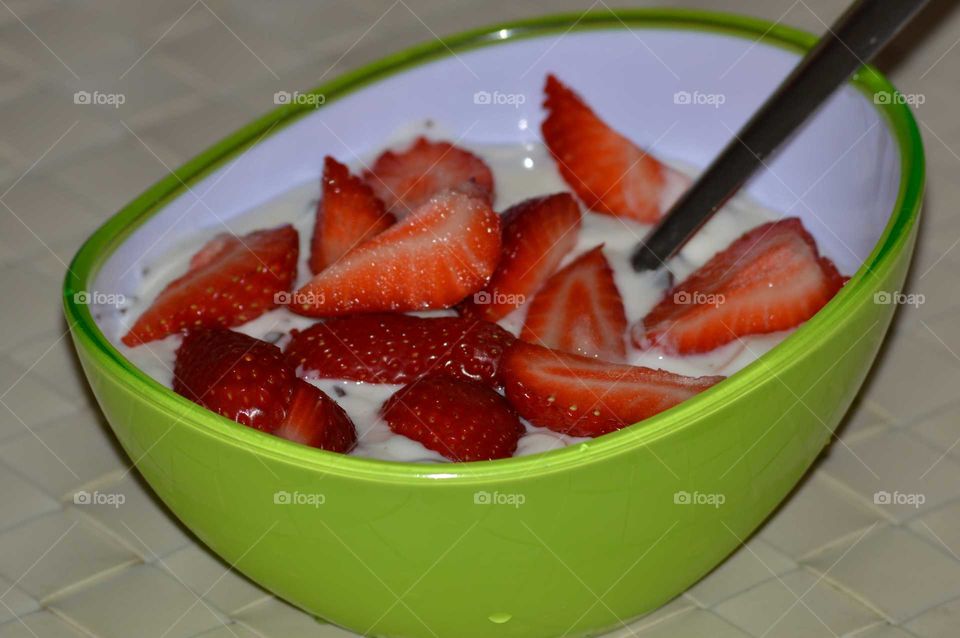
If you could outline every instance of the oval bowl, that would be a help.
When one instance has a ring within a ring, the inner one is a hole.
[[[922,143],[908,107],[891,98],[895,90],[878,72],[867,68],[836,94],[748,187],[751,194],[772,209],[799,215],[827,253],[853,278],[827,306],[773,350],[713,389],[635,427],[549,453],[503,461],[440,465],[394,463],[319,452],[237,425],[177,396],[130,363],[106,337],[95,306],[83,304],[85,291],[128,294],[136,288],[136,263],[298,184],[318,179],[324,154],[370,156],[402,125],[431,116],[467,145],[537,140],[544,73],[556,71],[622,131],[663,156],[703,167],[815,40],[809,34],[747,17],[660,9],[560,15],[484,28],[409,49],[330,82],[312,92],[320,98],[293,101],[244,127],[160,181],[108,221],[78,251],[64,285],[65,311],[85,374],[116,436],[154,491],[199,539],[256,582],[305,610],[358,633],[387,636],[536,637],[593,634],[655,609],[702,577],[740,544],[791,490],[826,444],[858,391],[885,334],[895,306],[877,302],[903,283],[913,249],[923,185]],[[483,92],[525,96],[508,102],[482,98]]]

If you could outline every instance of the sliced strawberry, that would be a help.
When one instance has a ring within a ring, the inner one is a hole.
[[[432,198],[415,211],[386,230],[358,246],[319,274],[294,294],[291,310],[305,315],[318,317],[386,311],[400,312],[451,307],[484,285],[493,271],[499,258],[501,243],[500,220],[486,201],[457,192],[447,191]]]
[[[613,272],[603,254],[601,245],[587,252],[549,278],[530,304],[520,337],[526,341],[556,349],[611,361],[621,361],[626,355],[625,337],[627,322],[622,300],[614,280]]]
[[[299,246],[297,231],[291,226],[285,225],[273,229],[256,231],[242,237],[226,234],[215,236],[191,260],[189,270],[182,276],[168,284],[122,339],[125,345],[132,347],[190,329],[202,327],[230,327],[252,320],[278,304],[278,296],[289,292],[295,279]]]
[[[512,335],[496,324],[480,320],[456,317],[423,318],[397,314],[378,314],[335,318],[315,324],[303,331],[294,331],[285,352],[299,373],[309,378],[333,378],[378,383],[403,384],[429,373],[439,373],[493,385],[499,382],[499,366],[503,352],[515,340]]]
[[[225,328],[202,328],[188,332],[177,351],[174,371],[173,388],[175,392],[214,412],[245,425],[266,431],[273,431],[285,417],[296,378],[293,369],[277,346]]]
[[[302,380],[296,379],[291,402],[284,420],[274,432],[277,436],[306,445],[334,452],[347,453],[356,445],[357,437],[355,426],[344,410],[332,399],[319,389]]]
[[[380,413],[393,432],[410,438],[454,461],[477,461],[510,457],[515,452],[518,441],[525,431],[514,410],[504,398],[487,386],[442,375],[428,375],[402,388],[384,403]]]
[[[596,212],[623,217],[643,223],[653,223],[663,214],[663,201],[672,171],[604,123],[579,96],[552,75],[548,75],[545,90],[546,97],[544,106],[548,114],[541,127],[545,143],[555,158],[561,175],[587,207]]]
[[[543,283],[557,268],[562,260],[575,246],[581,223],[581,212],[574,198],[568,192],[528,199],[510,208],[501,215],[503,227],[503,244],[501,260],[486,287],[467,300],[461,307],[462,314],[495,321],[505,316],[530,299]]]
[[[443,190],[454,189],[483,198],[492,204],[494,189],[493,175],[483,160],[471,153],[448,142],[433,142],[419,136],[404,152],[387,151],[381,154],[363,177],[390,212],[399,217],[403,217]]]
[[[376,197],[370,187],[358,177],[351,175],[348,168],[328,155],[325,159],[322,183],[322,197],[317,206],[310,261],[311,271],[315,274],[336,261],[349,250],[386,229],[396,220],[392,215],[385,212],[383,203]]]
[[[649,314],[632,328],[632,340],[641,350],[657,346],[668,352],[685,354],[706,352],[747,335],[773,332],[793,328],[812,316],[831,299],[846,281],[829,259],[820,255],[814,240],[796,217],[757,226],[742,236],[671,290]]]
[[[506,397],[522,416],[535,425],[570,435],[595,437],[641,421],[669,408],[706,389],[723,379],[719,376],[689,377],[651,368],[614,364],[518,341],[505,353],[502,372]]]

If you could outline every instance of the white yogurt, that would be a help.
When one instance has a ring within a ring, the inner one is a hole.
[[[564,264],[602,242],[624,302],[627,318],[631,324],[646,315],[671,285],[663,273],[634,273],[629,262],[630,253],[651,227],[609,216],[585,212],[576,248],[566,257]],[[393,434],[378,415],[379,408],[400,386],[337,380],[310,381],[340,403],[357,426],[359,441],[353,455],[396,461],[421,462],[445,462],[444,457],[403,436]],[[213,234],[184,243],[148,268],[140,291],[113,325],[116,332],[107,335],[125,356],[159,382],[171,387],[175,354],[181,337],[173,336],[135,348],[124,347],[120,339],[168,282],[185,271],[191,257]],[[485,160],[495,175],[497,211],[530,197],[568,190],[543,144],[474,147],[470,149]],[[667,266],[680,281],[747,230],[778,217],[740,194],[715,215]],[[706,354],[678,357],[655,350],[640,352],[628,344],[628,363],[663,369],[686,375],[732,375],[781,341],[787,332],[745,338]],[[230,221],[230,229],[237,234],[291,222],[299,231],[302,257],[298,275],[298,286],[310,279],[307,263],[315,209],[320,187],[318,180],[302,185]],[[284,346],[290,329],[310,326],[315,320],[296,315],[284,309],[276,309],[233,329]],[[520,440],[517,455],[528,455],[562,447],[585,439],[566,436],[525,423],[528,433]],[[671,202],[685,185],[691,171],[680,168],[680,175],[671,178],[663,198]],[[516,335],[524,322],[523,307],[499,322]],[[420,315],[452,314],[448,310]]]

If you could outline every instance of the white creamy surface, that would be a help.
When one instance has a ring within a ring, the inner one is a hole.
[[[622,296],[630,325],[641,318],[657,303],[671,283],[663,273],[634,273],[629,263],[630,253],[651,227],[615,217],[585,212],[577,246],[566,258],[565,264],[601,242]],[[320,380],[312,382],[332,397],[346,410],[358,428],[359,442],[352,454],[398,461],[447,461],[442,456],[403,436],[393,434],[378,416],[379,406],[401,386],[370,384],[336,380]],[[179,246],[177,250],[145,269],[139,294],[127,304],[109,339],[136,365],[169,388],[172,383],[174,358],[181,337],[175,336],[131,349],[123,345],[119,340],[165,285],[185,271],[190,258],[218,229]],[[539,143],[520,146],[468,147],[486,161],[495,175],[497,212],[529,197],[570,190],[559,175],[545,147]],[[668,265],[679,281],[747,230],[777,217],[740,194],[715,215]],[[787,332],[746,338],[703,355],[671,356],[655,350],[640,352],[628,345],[628,362],[687,375],[733,374],[782,341]],[[301,256],[298,285],[310,278],[306,264],[320,184],[319,178],[227,222],[231,231],[238,234],[291,222],[300,234]],[[290,329],[307,327],[316,321],[279,308],[234,329],[284,346]],[[550,450],[582,440],[527,425],[528,432],[521,440],[516,455],[526,455]],[[500,322],[515,335],[522,325],[524,311],[522,307]],[[665,198],[673,199],[686,181],[683,175],[671,178]],[[437,312],[424,314],[450,314],[450,310]]]

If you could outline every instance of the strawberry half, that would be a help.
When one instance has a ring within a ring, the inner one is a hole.
[[[317,388],[298,378],[294,383],[293,395],[285,418],[273,433],[283,438],[309,446],[340,453],[347,453],[355,447],[358,438],[354,424],[346,413],[333,399]]]
[[[290,309],[304,315],[318,317],[387,311],[401,312],[451,307],[484,285],[494,270],[500,255],[501,239],[500,220],[485,200],[451,190],[433,197],[415,211],[386,230],[358,246],[319,274],[294,294]]]
[[[460,190],[493,202],[494,184],[492,172],[479,157],[448,142],[432,142],[420,136],[404,152],[386,151],[378,157],[371,168],[364,175],[364,179],[392,213],[402,218],[429,200],[433,195],[448,189]]]
[[[614,364],[517,341],[504,356],[502,373],[506,397],[521,415],[533,424],[573,436],[595,437],[641,421],[669,408],[707,389],[724,378],[719,376],[690,377],[644,367]]]
[[[707,352],[746,335],[769,333],[793,328],[811,317],[831,299],[846,281],[829,259],[820,255],[814,240],[796,217],[757,226],[739,238],[671,290],[653,310],[632,328],[632,340],[641,350],[658,346],[667,352],[684,354]]]
[[[580,97],[551,74],[547,76],[544,106],[548,114],[541,126],[545,143],[556,160],[561,175],[587,207],[596,212],[623,217],[643,223],[653,223],[663,214],[662,201],[671,170],[603,122]]]
[[[575,247],[581,223],[581,212],[577,203],[569,193],[558,193],[551,195],[528,199],[510,208],[501,215],[503,227],[503,243],[501,260],[486,287],[464,303],[460,309],[463,315],[496,321],[513,311],[533,295],[557,268],[562,260]]]
[[[350,174],[349,169],[328,155],[325,159],[322,181],[322,197],[317,206],[310,261],[311,271],[315,274],[336,261],[349,250],[386,229],[395,221],[394,217],[385,211],[383,204],[360,178]]]
[[[299,248],[297,231],[289,224],[273,229],[255,231],[242,237],[226,234],[215,236],[192,258],[187,272],[167,285],[122,339],[125,345],[132,347],[191,329],[203,327],[228,327],[242,324],[259,316],[277,305],[278,293],[288,293],[294,283]]]
[[[380,413],[393,432],[410,438],[454,461],[478,461],[510,457],[515,452],[519,439],[525,431],[514,410],[502,396],[486,386],[441,375],[429,375],[403,387],[384,403]]]
[[[498,383],[500,362],[503,352],[515,340],[511,334],[496,324],[480,320],[456,317],[423,318],[406,315],[381,314],[334,318],[316,324],[302,331],[294,331],[285,353],[299,373],[310,378],[333,378],[378,383],[403,384],[429,373],[438,373],[494,385]]]
[[[625,335],[628,325],[622,300],[614,279],[613,272],[603,254],[601,245],[585,253],[549,278],[530,304],[520,337],[526,341],[569,352],[611,361],[622,361],[626,356]]]
[[[185,336],[176,354],[173,383],[173,391],[210,410],[244,425],[265,431],[273,431],[285,418],[296,378],[293,369],[277,346],[225,328],[204,328],[191,331]]]

